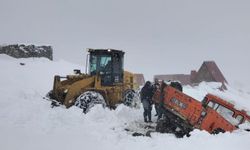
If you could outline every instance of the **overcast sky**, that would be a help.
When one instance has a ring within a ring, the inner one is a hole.
[[[152,79],[153,75],[160,74],[189,73],[191,69],[198,69],[204,60],[214,60],[221,69],[229,83],[236,85],[243,84],[250,90],[250,72],[249,68],[250,62],[250,0],[154,0],[0,0],[0,44],[9,44],[18,43],[42,45],[52,45],[54,49],[54,55],[55,59],[65,59],[85,66],[86,48],[108,48],[121,49],[126,52],[125,66],[127,70],[134,72],[139,72],[144,73],[147,79]]]

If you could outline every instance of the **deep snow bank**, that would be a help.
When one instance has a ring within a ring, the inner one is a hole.
[[[136,129],[140,128],[139,124],[143,122],[142,113],[142,109],[137,110],[131,109],[121,105],[115,110],[104,109],[100,106],[94,107],[87,115],[83,115],[80,109],[73,107],[67,110],[61,107],[50,109],[50,103],[42,98],[52,87],[53,81],[53,75],[58,74],[63,75],[71,73],[73,69],[82,67],[64,61],[52,62],[45,59],[14,59],[0,55],[0,66],[1,70],[0,81],[0,149],[8,150],[19,149],[31,150],[36,149],[94,149],[98,150],[115,149],[127,150],[128,149],[150,149],[148,150],[173,149],[183,150],[192,149],[222,149],[233,150],[237,149],[246,150],[250,148],[250,134],[242,130],[235,131],[234,133],[228,133],[215,136],[197,130],[191,133],[193,135],[189,138],[177,139],[171,134],[165,134],[153,133],[152,138],[144,137],[132,137],[130,132],[123,130],[128,127]],[[203,83],[196,88],[184,87],[184,92],[194,97],[200,101],[207,92],[212,92],[232,98],[236,103],[249,109],[249,95],[240,93],[236,90],[231,89],[225,92],[221,92],[216,89],[214,85]],[[20,62],[25,63],[25,65],[21,67]]]

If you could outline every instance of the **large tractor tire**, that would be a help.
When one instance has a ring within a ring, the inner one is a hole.
[[[156,132],[165,133],[173,133],[172,129],[171,129],[169,121],[165,119],[162,119],[158,120],[156,127]]]
[[[182,138],[186,135],[188,137],[191,135],[189,134],[191,130],[185,129],[187,130],[183,129],[182,129],[177,126],[175,125],[177,124],[172,124],[174,123],[169,121],[171,120],[169,120],[165,118],[166,119],[161,119],[157,122],[156,131],[156,132],[165,133],[170,133],[174,134],[177,138]]]
[[[53,91],[52,90],[48,92],[45,97],[42,98],[45,99],[49,101],[51,101],[51,108],[57,107],[63,105],[61,103],[53,99],[53,93],[52,95]]]
[[[128,90],[124,92],[123,97],[123,104],[129,107],[135,108],[139,107],[140,103],[140,99],[138,94],[133,90]]]
[[[85,113],[85,114],[89,112],[89,110],[97,104],[101,104],[104,108],[106,105],[106,103],[104,98],[100,93],[93,91],[87,91],[82,94],[76,99],[75,106],[79,107],[79,108],[83,109],[83,113]]]

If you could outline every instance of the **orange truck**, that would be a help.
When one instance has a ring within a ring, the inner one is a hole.
[[[156,131],[163,133],[174,133],[178,137],[182,137],[185,135],[189,136],[189,133],[194,129],[198,129],[207,131],[212,134],[217,134],[221,132],[223,133],[228,131],[231,132],[237,129],[239,125],[245,122],[250,120],[250,116],[243,110],[237,110],[234,105],[218,97],[211,94],[207,94],[202,102],[199,101],[183,93],[177,89],[170,86],[166,86],[160,90],[157,90],[153,98],[160,103],[160,108],[163,115],[161,119],[157,121]]]

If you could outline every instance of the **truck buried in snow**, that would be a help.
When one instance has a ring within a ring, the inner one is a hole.
[[[211,94],[207,94],[202,102],[199,101],[185,94],[176,88],[166,85],[157,90],[153,98],[160,102],[161,110],[163,114],[162,118],[157,122],[156,131],[163,133],[173,133],[178,137],[189,136],[189,134],[192,130],[197,129],[204,130],[212,134],[217,134],[221,132],[223,133],[228,131],[231,132],[237,129],[239,125],[245,122],[250,120],[250,116],[244,110],[240,110],[236,109],[234,105],[218,97]]]

